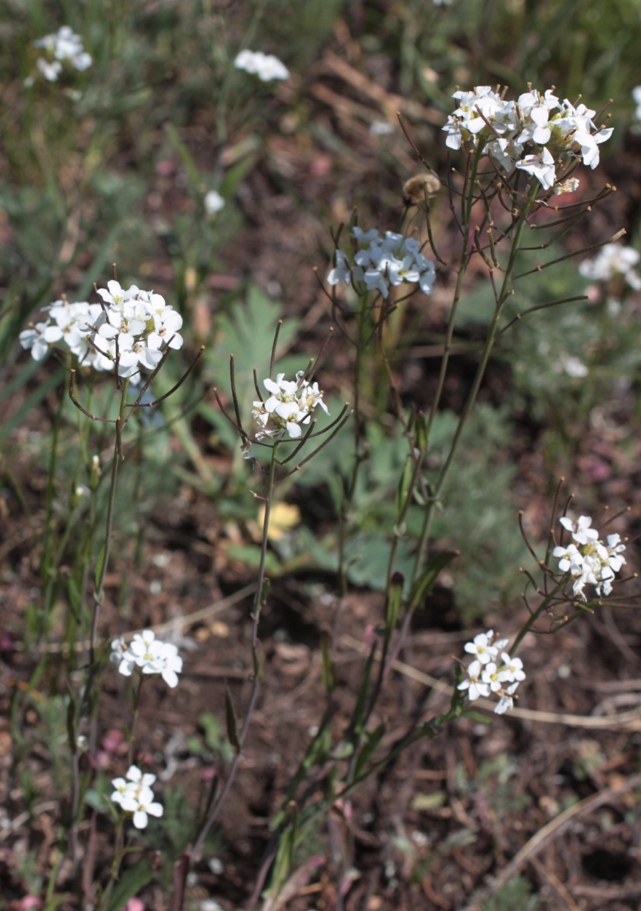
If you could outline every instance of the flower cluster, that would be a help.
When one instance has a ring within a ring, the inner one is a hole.
[[[352,235],[358,248],[352,258],[339,249],[335,252],[335,266],[326,277],[330,285],[357,282],[364,283],[367,290],[376,290],[386,299],[389,294],[389,285],[397,286],[402,283],[417,284],[424,293],[430,294],[435,280],[435,264],[422,255],[419,243],[416,239],[388,231],[383,238],[375,228],[365,233],[356,225],[352,230]]]
[[[507,175],[511,174],[517,168],[533,175],[545,190],[552,189],[557,181],[557,165],[562,173],[579,157],[585,165],[595,168],[599,162],[599,145],[610,137],[612,128],[598,129],[592,120],[596,113],[581,103],[576,106],[566,99],[562,101],[549,90],[543,95],[533,89],[520,95],[517,101],[507,101],[489,86],[476,86],[473,91],[457,91],[453,95],[460,105],[449,117],[443,129],[447,132],[446,146],[457,151],[462,145],[476,150],[482,143],[483,149]],[[555,188],[555,192],[571,192],[577,188],[578,180],[565,180]]]
[[[255,52],[245,49],[236,56],[234,63],[235,68],[242,70],[248,73],[257,75],[260,80],[266,82],[276,79],[281,80],[286,80],[290,74],[288,70],[285,66],[278,58],[273,55],[268,55],[260,51]]]
[[[111,802],[120,805],[123,811],[133,814],[133,823],[136,828],[141,829],[147,827],[149,815],[160,817],[163,813],[162,805],[153,801],[154,796],[151,786],[156,781],[156,776],[148,773],[143,774],[137,766],[131,765],[126,774],[126,778],[117,778],[112,780],[112,785],[115,789],[111,796]]]
[[[614,242],[604,245],[595,258],[582,261],[579,267],[580,274],[589,280],[601,282],[610,282],[614,280],[621,280],[635,290],[641,290],[641,275],[635,270],[641,257],[638,251],[631,247]]]
[[[47,54],[48,58],[38,58],[36,65],[47,81],[56,82],[63,69],[63,62],[67,62],[71,67],[82,72],[92,65],[92,56],[85,52],[81,37],[72,31],[71,27],[64,25],[56,33],[48,35],[33,42],[34,46],[43,49]]]
[[[156,640],[153,630],[145,630],[140,634],[135,634],[129,645],[122,638],[118,638],[112,641],[110,660],[118,666],[118,672],[125,676],[131,676],[136,667],[143,674],[160,674],[170,688],[176,687],[178,683],[178,675],[182,670],[183,663],[174,644]]]
[[[626,561],[622,554],[625,548],[618,534],[607,535],[607,544],[599,539],[598,530],[591,528],[592,521],[590,517],[581,516],[576,523],[564,516],[559,520],[564,528],[571,533],[572,542],[566,546],[556,546],[552,553],[559,561],[559,568],[561,572],[569,574],[573,582],[573,594],[587,601],[584,591],[585,585],[594,585],[597,595],[609,595],[612,590],[612,581]]]
[[[263,384],[271,395],[264,401],[254,401],[252,414],[260,428],[255,437],[259,441],[265,438],[281,439],[286,435],[293,440],[302,437],[302,425],[309,424],[313,410],[319,405],[329,415],[328,409],[322,398],[323,394],[316,382],[312,384],[304,379],[304,371],[298,371],[294,381],[285,380],[285,374],[278,374],[275,381],[270,378],[264,379]]]
[[[184,342],[179,332],[183,322],[182,317],[158,294],[142,290],[134,285],[125,291],[116,280],[111,280],[106,288],[98,289],[102,304],[73,303],[60,299],[46,309],[49,317],[20,333],[20,341],[24,349],[30,349],[35,360],[42,360],[51,347],[69,349],[83,366],[90,366],[100,371],[112,371],[117,364],[117,372],[122,377],[133,377],[139,374],[141,366],[151,371],[157,367],[167,348],[179,349]]]
[[[641,86],[636,86],[632,91],[632,96],[634,101],[637,106],[636,108],[635,115],[636,119],[641,120]]]
[[[505,650],[508,644],[508,639],[494,640],[494,632],[491,630],[486,633],[478,634],[473,641],[467,643],[464,648],[466,652],[473,655],[474,659],[467,668],[467,677],[457,686],[460,691],[467,690],[470,701],[496,694],[499,700],[494,710],[496,714],[502,714],[514,707],[514,694],[520,682],[526,678],[521,659],[512,656]]]

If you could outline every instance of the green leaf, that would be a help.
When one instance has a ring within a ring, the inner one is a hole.
[[[366,741],[359,754],[356,763],[354,779],[358,780],[369,764],[381,741],[385,728],[382,722],[372,733],[365,733]]]
[[[153,879],[153,867],[151,862],[147,857],[143,857],[122,875],[113,892],[106,911],[121,911],[129,899],[136,896],[138,892]]]
[[[227,735],[233,747],[238,751],[240,751],[240,745],[237,733],[237,720],[235,711],[228,688],[225,695],[226,709]]]
[[[396,494],[396,521],[399,522],[406,506],[407,499],[410,494],[410,489],[415,466],[414,459],[409,455],[406,460],[402,476]]]
[[[410,610],[417,608],[424,600],[432,588],[439,574],[455,557],[459,555],[459,551],[445,551],[440,553],[434,554],[429,558],[426,568],[421,576],[417,580],[413,587],[410,598]]]
[[[389,637],[396,627],[403,597],[404,579],[403,573],[395,572],[392,577],[386,602],[385,611],[386,633]]]
[[[99,594],[100,583],[105,559],[106,551],[104,543],[101,547],[97,557],[94,575],[94,582],[97,594]]]
[[[471,711],[463,711],[460,717],[465,718],[469,718],[478,722],[488,725],[490,724],[492,719],[488,716],[482,714],[478,712],[470,710]]]

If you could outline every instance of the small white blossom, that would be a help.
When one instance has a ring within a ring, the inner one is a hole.
[[[110,660],[118,666],[118,671],[125,676],[130,676],[135,669],[146,675],[160,675],[167,685],[174,689],[178,683],[178,675],[182,670],[183,662],[175,645],[156,639],[154,630],[145,630],[140,634],[135,634],[129,646],[122,638],[113,640]]]
[[[477,635],[472,642],[467,643],[464,647],[465,651],[474,655],[477,660],[482,664],[486,664],[497,655],[497,649],[491,645],[493,637],[493,631],[491,630],[486,633],[482,633]]]
[[[526,678],[521,659],[512,656],[506,650],[508,643],[507,639],[494,640],[494,631],[478,634],[473,641],[465,644],[464,650],[475,657],[466,670],[467,675],[456,687],[461,691],[466,691],[470,701],[474,701],[482,696],[488,697],[495,693],[500,699],[494,711],[500,714],[513,707],[513,695],[519,683]]]
[[[92,65],[92,57],[84,51],[81,37],[73,32],[69,26],[62,26],[57,32],[46,36],[33,42],[34,46],[47,52],[48,58],[37,58],[36,65],[47,81],[56,82],[63,69],[64,62],[77,71],[83,71]]]
[[[329,415],[328,409],[322,398],[323,394],[315,381],[312,385],[304,378],[304,371],[299,371],[293,381],[285,381],[285,374],[278,374],[275,380],[268,378],[263,381],[263,385],[272,394],[264,401],[254,401],[252,414],[260,428],[256,436],[257,441],[266,438],[281,439],[286,435],[291,439],[298,439],[303,435],[302,427],[309,424],[314,410],[318,405]]]
[[[514,701],[513,696],[517,688],[518,684],[514,683],[501,693],[499,701],[493,710],[497,714],[503,714],[508,710],[512,710],[514,707]]]
[[[389,285],[397,286],[403,283],[410,284],[418,283],[421,290],[430,295],[436,276],[434,263],[421,254],[419,242],[414,238],[388,231],[383,238],[376,229],[364,232],[356,225],[352,231],[352,235],[358,246],[352,260],[342,249],[335,252],[335,267],[328,273],[327,280],[330,285],[358,283],[363,283],[368,291],[377,291],[386,299],[389,295]]]
[[[127,770],[126,778],[117,778],[111,781],[115,790],[111,795],[111,801],[120,806],[123,811],[132,814],[134,826],[139,829],[145,828],[148,823],[148,815],[159,817],[164,813],[162,805],[154,802],[151,786],[156,781],[156,776],[152,774],[143,774],[137,766],[133,765]]]
[[[117,364],[118,374],[136,381],[142,368],[152,371],[158,366],[167,348],[177,350],[183,345],[181,330],[184,320],[159,294],[142,290],[134,284],[125,290],[117,280],[110,280],[105,288],[96,289],[103,305],[84,302],[72,303],[66,300],[59,300],[45,309],[49,312],[46,320],[35,324],[20,334],[20,341],[23,347],[30,350],[34,359],[41,361],[52,348],[72,353],[82,366],[92,367],[99,371],[113,371]]]
[[[477,86],[471,91],[457,91],[452,95],[459,105],[449,117],[443,129],[447,134],[446,145],[455,151],[463,147],[473,150],[482,146],[483,153],[489,155],[506,174],[511,175],[516,168],[534,176],[544,189],[567,193],[575,191],[579,183],[573,178],[567,178],[557,187],[557,169],[561,174],[579,157],[587,167],[595,168],[599,161],[599,145],[610,137],[612,129],[597,128],[593,121],[594,111],[581,104],[575,107],[566,99],[562,101],[549,90],[543,95],[534,89],[520,95],[516,102],[507,100],[490,86]]]
[[[598,531],[591,527],[592,521],[590,517],[582,516],[575,523],[567,517],[561,517],[559,521],[571,534],[572,542],[565,546],[556,546],[552,552],[553,556],[559,560],[558,567],[561,572],[568,574],[572,582],[573,595],[587,601],[584,590],[587,585],[594,586],[597,596],[608,596],[612,590],[612,582],[626,561],[622,555],[625,547],[617,533],[607,536],[607,544],[599,539]]]
[[[285,66],[278,58],[273,55],[267,55],[260,51],[255,52],[245,49],[236,56],[234,63],[235,68],[242,70],[248,73],[257,75],[261,81],[280,80],[286,80],[290,75],[288,70]]]
[[[631,247],[615,242],[603,246],[595,258],[582,261],[579,267],[579,274],[592,281],[607,283],[621,281],[634,290],[641,290],[641,276],[636,268],[641,257],[638,251]]]
[[[225,200],[216,190],[209,190],[204,197],[204,205],[206,214],[210,216],[214,216],[225,207]]]

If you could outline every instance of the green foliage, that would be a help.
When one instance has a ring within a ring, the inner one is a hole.
[[[484,911],[536,911],[540,906],[540,900],[537,895],[532,895],[532,885],[524,876],[516,876],[511,879],[493,896],[483,904]]]

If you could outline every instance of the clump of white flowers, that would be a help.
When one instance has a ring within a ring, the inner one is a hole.
[[[641,85],[635,87],[632,91],[632,95],[633,99],[637,106],[636,108],[635,115],[636,119],[641,120]]]
[[[25,330],[19,336],[23,348],[30,349],[34,359],[41,361],[52,347],[71,351],[82,366],[89,366],[99,371],[111,371],[116,367],[120,377],[136,377],[142,367],[152,371],[157,367],[167,348],[178,349],[184,344],[180,332],[183,322],[182,318],[160,294],[143,290],[133,285],[125,291],[116,280],[107,282],[107,289],[101,288],[97,292],[102,299],[102,304],[71,303],[63,298],[44,309],[49,312],[47,318]]]
[[[182,670],[183,662],[175,645],[155,638],[155,633],[151,630],[146,630],[134,636],[128,645],[123,638],[118,638],[112,641],[110,658],[111,662],[117,664],[119,673],[125,676],[131,676],[135,669],[146,675],[160,675],[170,688],[176,687],[178,683],[178,675]]]
[[[311,383],[304,378],[304,371],[297,371],[295,381],[286,381],[284,373],[278,374],[275,381],[269,377],[262,382],[271,395],[264,401],[254,401],[252,414],[260,428],[256,434],[257,441],[267,438],[277,440],[287,436],[292,439],[299,439],[302,435],[302,426],[309,424],[314,410],[318,405],[329,415],[329,411],[322,398],[323,394],[317,382]]]
[[[484,152],[509,176],[517,168],[535,176],[545,191],[554,188],[559,192],[573,192],[578,186],[578,180],[565,180],[555,187],[560,175],[577,159],[593,169],[599,164],[599,145],[611,136],[613,128],[598,128],[593,121],[596,112],[581,103],[575,106],[567,99],[560,101],[551,88],[543,94],[533,89],[520,95],[516,101],[509,101],[489,86],[477,86],[471,91],[457,91],[453,95],[460,105],[449,117],[443,129],[447,132],[446,146],[457,151],[462,145],[470,149],[478,149],[481,144]]]
[[[60,27],[59,31],[32,42],[35,47],[43,49],[48,57],[37,58],[36,65],[47,81],[56,82],[63,69],[63,62],[67,64],[77,71],[83,71],[90,67],[93,61],[91,55],[84,51],[82,40],[68,25]]]
[[[256,52],[245,49],[236,56],[234,63],[235,68],[239,69],[251,74],[257,75],[260,80],[265,82],[273,80],[286,80],[290,74],[288,70],[285,66],[276,56],[266,54],[260,51]]]
[[[594,259],[586,259],[579,264],[579,271],[582,276],[593,281],[608,282],[620,279],[634,290],[641,290],[641,276],[635,268],[638,264],[641,257],[638,251],[631,247],[615,242],[604,245]]]
[[[163,806],[154,801],[154,796],[151,786],[156,780],[156,776],[148,773],[143,774],[137,766],[131,765],[126,774],[126,778],[114,778],[111,783],[115,790],[111,795],[112,803],[120,805],[122,811],[133,814],[133,823],[136,828],[141,829],[147,827],[149,815],[159,817],[163,815]]]
[[[356,225],[351,232],[357,247],[356,251],[350,256],[337,248],[335,255],[335,266],[326,277],[330,285],[349,284],[356,282],[364,284],[368,291],[373,290],[377,291],[386,299],[389,295],[389,285],[397,286],[402,283],[417,284],[424,293],[430,294],[435,280],[435,264],[420,253],[420,245],[417,239],[388,231],[383,238],[376,229],[365,232]]]
[[[464,646],[465,651],[473,655],[474,659],[466,669],[467,676],[458,685],[458,690],[466,691],[471,702],[481,697],[498,696],[499,700],[494,710],[499,715],[514,707],[514,695],[520,682],[526,678],[521,659],[511,656],[507,650],[508,639],[494,640],[493,629],[487,632],[479,634]]]
[[[612,582],[616,574],[626,562],[622,554],[625,548],[618,534],[607,535],[606,542],[600,540],[598,530],[591,528],[592,520],[587,516],[580,516],[576,523],[567,517],[559,518],[563,527],[570,532],[572,541],[569,545],[555,547],[552,553],[559,561],[559,570],[569,575],[573,583],[573,595],[587,601],[584,589],[586,585],[593,585],[598,596],[611,594]]]

